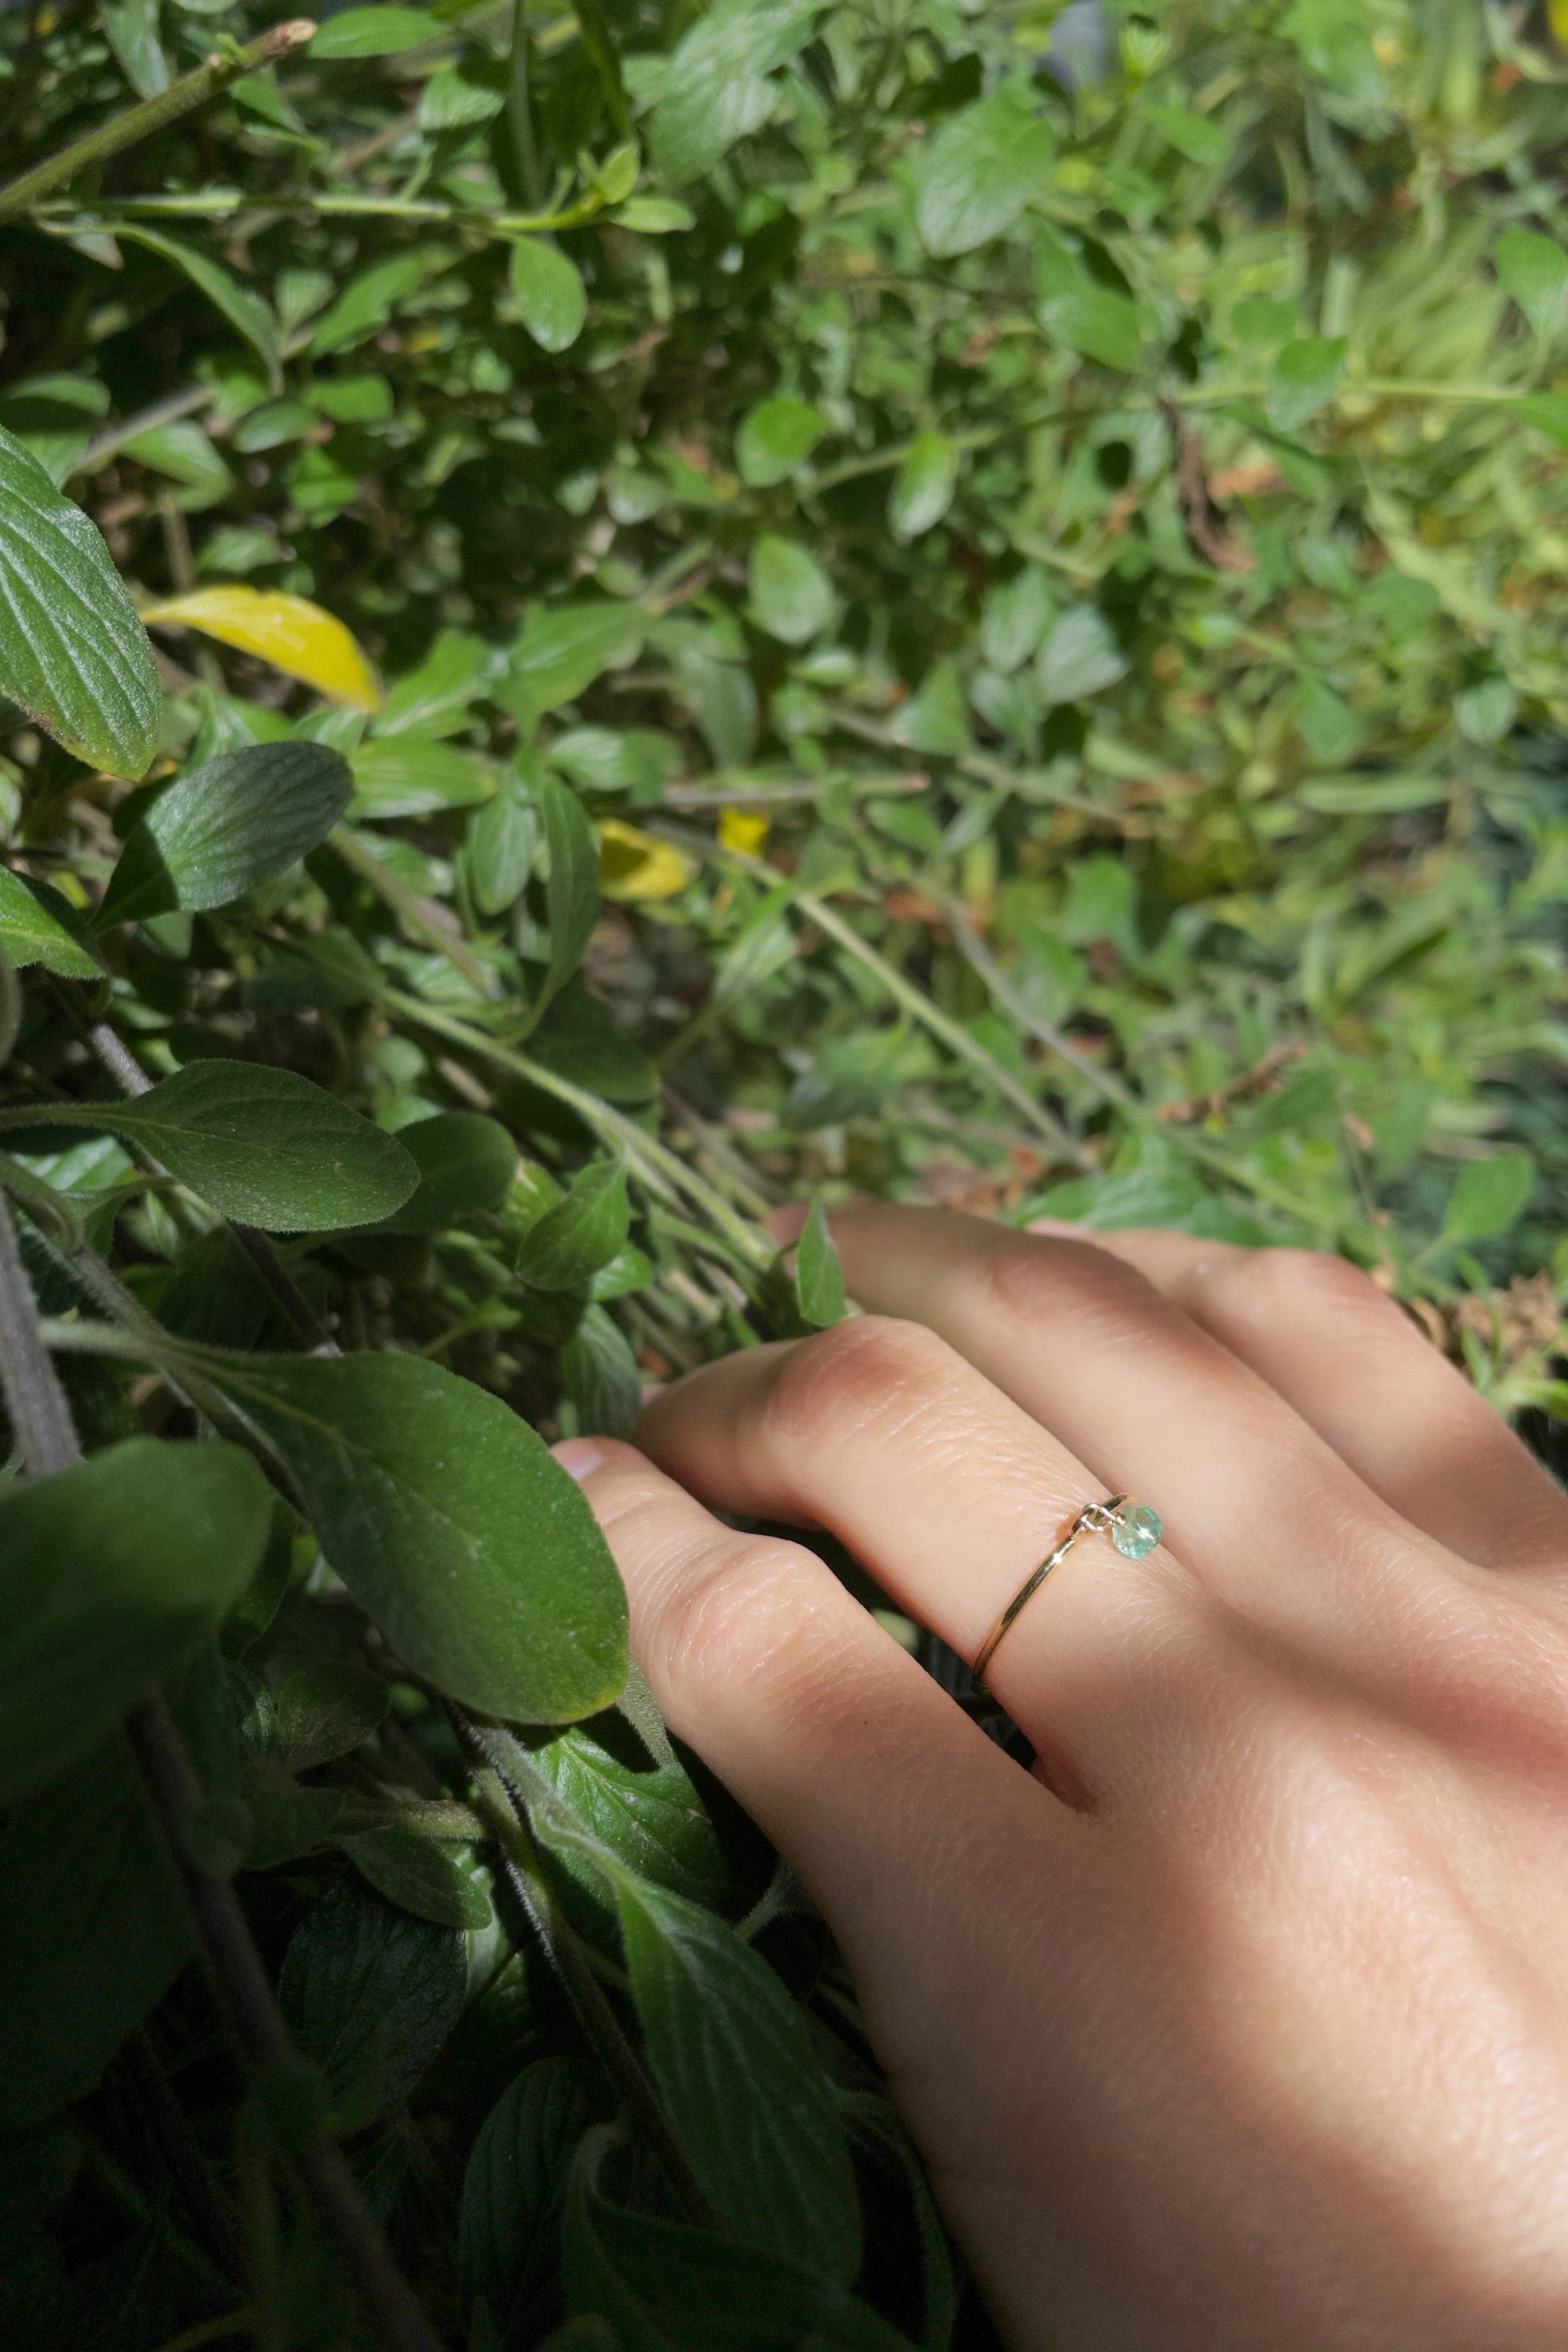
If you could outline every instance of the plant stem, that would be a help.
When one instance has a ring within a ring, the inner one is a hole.
[[[536,206],[540,200],[541,180],[539,160],[532,125],[528,64],[529,36],[526,0],[513,0],[507,106],[507,115],[519,178],[527,200]]]
[[[185,1831],[203,1791],[162,1690],[153,1687],[127,1711],[125,1729],[167,1842],[221,2006],[248,2067],[259,2071],[295,2062],[292,2046],[231,1881],[201,1869],[187,1850]],[[30,1476],[50,1476],[72,1468],[82,1459],[75,1427],[47,1349],[7,1207],[0,1198],[0,1388]],[[376,2319],[386,2352],[437,2352],[436,2340],[407,2285],[388,2256],[344,2158],[335,2143],[321,2137],[295,2159],[322,2228]]]
[[[481,996],[494,1000],[500,993],[496,981],[461,940],[454,938],[439,920],[431,906],[401,882],[348,825],[339,824],[328,835],[329,845],[414,931],[446,958]]]
[[[166,91],[117,116],[0,189],[0,220],[26,210],[50,192],[64,187],[84,173],[153,134],[220,91],[235,79],[298,48],[313,37],[317,26],[310,20],[296,19],[276,26],[246,47],[211,55],[201,66],[174,82]]]

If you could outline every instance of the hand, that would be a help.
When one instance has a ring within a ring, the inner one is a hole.
[[[1214,2352],[1560,2352],[1568,2340],[1568,1501],[1473,1391],[1363,1276],[1332,1256],[1239,1250],[1167,1233],[1031,1238],[950,1213],[872,1205],[833,1220],[850,1294],[872,1312],[802,1343],[746,1350],[671,1386],[646,1412],[642,1453],[595,1439],[567,1445],[628,1584],[636,1651],[668,1718],[768,1830],[824,1910],[852,1968],[873,2042],[1005,2340],[1017,2347]],[[987,1681],[1038,1751],[1032,1777],[994,1748],[807,1549],[732,1530],[701,1507],[831,1529],[908,1612],[967,1656],[1080,1505],[1123,1489],[1164,1517],[1166,1544],[1137,1564],[1089,1536],[1026,1608],[995,1653]]]

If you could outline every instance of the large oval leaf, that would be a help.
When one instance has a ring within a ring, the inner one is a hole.
[[[271,1520],[270,1493],[251,1459],[236,1446],[219,1444],[172,1445],[135,1437],[57,1476],[21,1482],[0,1495],[0,1801],[10,1801],[72,1764],[103,1739],[146,1684],[176,1665],[245,1587],[261,1555]]]
[[[529,1721],[563,1722],[585,1717],[612,1703],[626,1678],[626,1605],[617,1571],[584,1496],[536,1433],[497,1398],[421,1358],[369,1354],[338,1360],[258,1356],[226,1360],[212,1375],[273,1441],[286,1460],[325,1557],[409,1667],[451,1696],[487,1714]]]
[[[355,639],[341,621],[307,599],[281,591],[228,585],[195,590],[142,608],[145,622],[194,628],[243,652],[256,656],[333,699],[368,712],[377,709],[381,696],[373,669]]]
[[[16,2130],[42,2122],[92,2088],[120,2047],[163,1996],[188,1954],[193,1937],[177,1880],[124,1738],[116,1736],[65,1776],[18,1805],[0,1831],[0,1914],[6,1925],[0,1945],[0,2014],[5,2020],[5,2065],[0,2070],[0,2130]]]
[[[155,749],[159,695],[151,646],[100,535],[84,513],[61,495],[38,462],[18,440],[0,427],[0,688],[78,758],[113,776],[133,780],[143,774]]]
[[[400,1206],[419,1181],[415,1162],[395,1139],[297,1073],[216,1058],[195,1062],[133,1099],[86,1104],[51,1104],[36,1113],[37,1124],[82,1126],[137,1143],[221,1213],[271,1231],[326,1231],[377,1221]],[[11,1113],[7,1124],[36,1115]]]
[[[197,911],[228,905],[316,848],[347,806],[353,788],[349,766],[340,752],[321,743],[284,741],[250,746],[221,756],[184,773],[156,798],[147,814],[131,829],[99,912],[101,923],[137,919],[177,909]]]
[[[289,1945],[279,1986],[281,2006],[301,2052],[321,2068],[336,2102],[353,2102],[354,2124],[367,2123],[399,2105],[439,2050],[460,2013],[467,1987],[466,1951],[461,1933],[400,1910],[353,1877],[342,1877],[308,1911]]]

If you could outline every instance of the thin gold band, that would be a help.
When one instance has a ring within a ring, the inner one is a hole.
[[[993,1625],[981,1647],[971,1670],[976,1689],[984,1688],[984,1673],[998,1645],[1027,1603],[1082,1536],[1097,1532],[1110,1532],[1129,1498],[1126,1495],[1118,1495],[1081,1507],[1058,1542],[1029,1576]]]

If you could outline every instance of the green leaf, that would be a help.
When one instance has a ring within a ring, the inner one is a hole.
[[[1142,354],[1143,336],[1137,308],[1129,299],[1110,289],[1087,282],[1041,304],[1040,317],[1050,334],[1068,348],[1116,371],[1131,372],[1138,367]]]
[[[309,47],[312,58],[329,60],[363,58],[401,54],[447,36],[447,27],[437,16],[419,10],[393,5],[374,5],[350,9],[328,18],[316,33]]]
[[[1212,170],[1224,163],[1230,144],[1223,126],[1184,107],[1144,102],[1141,104],[1138,111],[1158,130],[1168,143],[1189,160]]]
[[[9,1802],[72,1764],[101,1741],[146,1685],[180,1664],[245,1587],[260,1557],[270,1523],[270,1496],[255,1465],[237,1447],[213,1443],[171,1445],[136,1437],[54,1477],[33,1479],[0,1490],[0,1802]]]
[[[1008,228],[1032,197],[1046,192],[1054,158],[1054,140],[1047,123],[1010,94],[982,100],[949,119],[931,142],[918,169],[917,226],[929,253],[942,258],[967,253]]]
[[[413,1192],[418,1173],[407,1151],[358,1114],[295,1072],[215,1058],[196,1061],[133,1099],[48,1105],[47,1124],[86,1127],[138,1144],[222,1213],[271,1231],[327,1231],[389,1215]]]
[[[453,66],[441,68],[425,82],[419,106],[419,130],[427,133],[465,128],[491,120],[500,112],[505,102],[504,89],[496,86],[495,69],[490,58],[468,55]]]
[[[170,87],[168,62],[159,43],[160,0],[100,0],[97,13],[109,46],[137,96],[144,100],[159,97]]]
[[[620,1164],[612,1159],[590,1161],[575,1177],[564,1199],[528,1229],[520,1245],[516,1267],[521,1278],[533,1288],[551,1291],[582,1289],[598,1268],[613,1260],[627,1238],[631,1209]]]
[[[446,1927],[477,1931],[489,1927],[494,1913],[483,1885],[458,1867],[449,1853],[435,1840],[395,1824],[345,1835],[337,1842],[369,1885],[400,1910]]]
[[[542,349],[552,354],[567,350],[580,335],[586,315],[586,293],[579,270],[567,256],[540,237],[520,237],[512,247],[510,275],[512,292],[526,329]]]
[[[150,763],[157,740],[159,691],[150,643],[100,534],[81,510],[61,496],[38,463],[12,436],[0,428],[0,688],[83,762],[116,777],[137,780]]]
[[[865,2094],[840,2094],[840,2105],[853,2143],[883,2176],[891,2176],[902,2186],[910,2206],[920,2249],[922,2292],[922,2323],[919,2338],[921,2352],[950,2352],[960,2301],[960,2284],[944,2226],[933,2200],[921,2160],[895,2108],[886,2099]]]
[[[480,1113],[450,1111],[398,1129],[397,1140],[413,1160],[420,1174],[417,1188],[395,1212],[374,1227],[378,1233],[418,1234],[437,1232],[462,1217],[498,1208],[505,1199],[517,1166],[517,1147],[506,1128]]]
[[[1515,1223],[1528,1202],[1534,1187],[1536,1171],[1533,1156],[1524,1150],[1504,1149],[1465,1165],[1448,1200],[1439,1239],[1444,1247],[1451,1247],[1503,1234]]]
[[[736,462],[742,479],[752,488],[766,488],[784,480],[799,468],[827,428],[827,418],[811,403],[786,396],[774,396],[753,407],[742,421],[736,437]]]
[[[384,822],[396,818],[433,815],[446,809],[472,805],[489,797],[493,779],[480,760],[436,737],[411,731],[372,740],[360,746],[352,756],[354,819]]]
[[[598,1843],[645,1881],[709,1909],[723,1905],[732,1897],[731,1872],[714,1828],[693,1781],[679,1762],[672,1759],[655,1769],[635,1769],[603,1743],[599,1726],[581,1726],[531,1748],[532,1760],[578,1822],[585,1826]],[[595,1914],[603,1911],[605,1891],[602,1871],[580,1846],[554,1834],[542,1811],[536,1824],[557,1865],[589,1897]]]
[[[549,859],[546,908],[549,939],[549,961],[542,992],[534,1009],[536,1018],[575,971],[599,914],[599,847],[578,795],[552,777],[543,776],[537,788]]]
[[[601,1434],[629,1441],[635,1432],[641,1407],[641,1377],[628,1340],[602,1305],[592,1305],[560,1352],[560,1370],[563,1383],[575,1412],[578,1434]]]
[[[494,915],[513,905],[528,883],[541,836],[538,816],[534,804],[503,777],[500,790],[470,817],[463,840],[468,878],[476,906],[482,914]]]
[[[467,1960],[462,1935],[395,1907],[352,1876],[339,1877],[310,1908],[290,1939],[278,1988],[280,2004],[300,2052],[322,2069],[330,2093],[341,2103],[353,2096],[356,2124],[369,2123],[400,2105],[435,2058],[460,2014],[467,1988]]]
[[[1278,355],[1273,380],[1266,399],[1268,420],[1279,433],[1293,433],[1332,400],[1341,377],[1348,346],[1344,338],[1301,338],[1286,343]]]
[[[752,613],[759,625],[773,637],[791,645],[803,644],[827,625],[837,607],[832,581],[806,548],[773,534],[763,534],[753,544],[750,557],[749,576]]]
[[[654,196],[633,196],[619,206],[615,215],[616,223],[628,230],[646,235],[661,235],[690,229],[695,224],[695,216],[688,206],[675,199]]]
[[[1543,433],[1560,448],[1568,448],[1568,393],[1530,394],[1508,405],[1508,414]]]
[[[420,1358],[384,1352],[332,1360],[253,1356],[214,1360],[211,1374],[262,1428],[282,1454],[326,1559],[409,1667],[462,1703],[498,1717],[541,1722],[572,1721],[610,1704],[626,1675],[626,1602],[618,1576],[584,1496],[536,1433],[494,1396]]]
[[[431,740],[456,732],[467,724],[469,707],[483,691],[500,663],[495,650],[480,637],[448,629],[441,631],[423,663],[392,686],[374,721],[376,739],[413,733]]]
[[[417,288],[425,273],[423,261],[416,256],[404,254],[378,265],[353,279],[317,323],[309,346],[311,356],[319,356],[360,343],[385,325],[395,306]]]
[[[582,2136],[595,2123],[606,2120],[610,2103],[599,2077],[578,2058],[558,2055],[538,2060],[518,2075],[492,2107],[479,2132],[464,2174],[458,2252],[458,2277],[465,2306],[486,2303],[510,2339],[511,2315],[546,2287],[558,2263],[560,2228],[570,2164]]]
[[[1037,672],[1047,699],[1052,705],[1064,704],[1102,690],[1126,676],[1128,664],[1109,625],[1096,605],[1081,603],[1070,606],[1055,625],[1039,657]]]
[[[269,388],[278,393],[282,387],[280,339],[276,315],[263,298],[242,285],[228,270],[206,254],[157,230],[117,219],[112,222],[112,232],[119,240],[134,242],[173,264],[195,286],[232,325],[262,361]]]
[[[532,1058],[614,1104],[643,1105],[658,1092],[658,1070],[646,1053],[617,1026],[612,1010],[574,978],[555,996],[528,1045]]]
[[[947,435],[927,430],[914,436],[896,473],[889,499],[888,518],[894,538],[905,543],[922,534],[942,519],[951,504],[957,482],[958,451]]]
[[[7,1925],[0,1944],[0,2013],[5,2019],[5,2064],[0,2071],[0,2129],[19,2130],[42,2122],[92,2088],[124,2041],[156,2005],[187,1958],[193,1938],[181,1893],[126,1743],[119,1736],[11,1812],[0,1832],[0,1913]]]
[[[1302,671],[1300,682],[1300,729],[1308,746],[1317,758],[1340,763],[1352,759],[1363,742],[1364,731],[1360,716],[1322,679],[1312,671]]]
[[[603,2313],[614,2321],[626,2352],[661,2352],[667,2345],[690,2346],[703,2352],[910,2352],[909,2339],[833,2278],[710,2232],[625,2210],[601,2195],[595,2181],[610,2136],[595,2128],[581,2144],[569,2183],[563,2242],[565,2296],[568,2311]]]
[[[97,981],[105,968],[84,917],[53,887],[0,866],[0,943],[13,967],[19,970],[36,962],[64,977]]]
[[[277,741],[237,750],[185,772],[158,794],[143,817],[131,828],[99,911],[100,927],[181,909],[197,911],[228,905],[300,860],[323,839],[347,806],[353,785],[342,755],[322,744]]]
[[[526,728],[543,713],[573,699],[614,663],[632,656],[649,628],[648,615],[637,605],[606,600],[598,603],[537,610],[530,615],[510,656],[506,672],[495,688],[496,696]]]
[[[804,1321],[816,1327],[824,1328],[842,1319],[846,1312],[846,1297],[838,1255],[819,1201],[814,1202],[796,1245],[795,1285],[797,1307]]]
[[[652,117],[652,154],[656,171],[668,184],[678,186],[709,173],[736,141],[765,122],[779,97],[779,85],[767,78],[804,47],[819,9],[816,0],[721,0],[687,32],[670,59],[668,82]]]
[[[858,2267],[861,2247],[858,2203],[843,2125],[799,2011],[765,1961],[711,1913],[618,1869],[614,1875],[627,1968],[655,2081],[676,2137],[713,2210],[742,2242],[847,2284]]]
[[[584,725],[565,730],[547,746],[544,753],[552,765],[561,768],[583,792],[628,792],[640,804],[662,800],[667,782],[679,770],[679,747],[667,735],[649,730],[620,730]]]
[[[1554,239],[1532,231],[1516,227],[1508,230],[1497,240],[1496,261],[1500,282],[1525,313],[1536,335],[1546,337],[1568,324],[1568,253]]]

